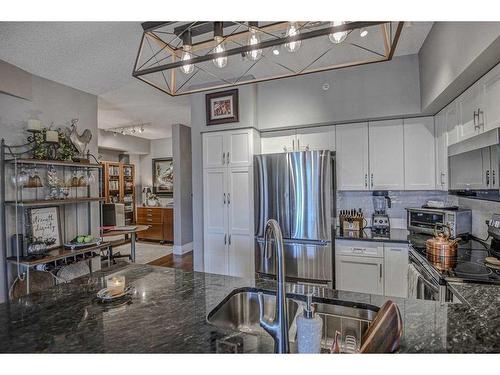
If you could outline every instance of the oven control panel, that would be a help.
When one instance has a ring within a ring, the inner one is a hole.
[[[498,240],[500,240],[500,214],[493,214],[491,219],[488,222],[488,234],[494,238]]]

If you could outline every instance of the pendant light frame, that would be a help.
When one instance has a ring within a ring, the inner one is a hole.
[[[299,35],[291,37],[283,36],[290,22],[281,22],[269,23],[259,27],[257,22],[247,23],[235,22],[191,22],[176,26],[179,22],[143,22],[143,34],[136,58],[132,76],[172,96],[177,96],[223,88],[296,76],[317,72],[388,61],[392,59],[398,43],[404,22],[397,22],[394,34],[390,21],[355,21],[332,27],[329,22],[323,22],[328,25],[308,29],[304,26],[309,22],[298,22],[299,26],[303,27]],[[185,84],[177,85],[176,75],[181,73],[178,68],[186,64],[181,59],[183,50],[182,43],[185,34],[189,32],[192,39],[191,48],[192,57],[189,61],[195,68],[191,77],[203,69],[201,64],[218,58],[231,56],[239,54],[243,55],[253,50],[270,48],[294,41],[312,39],[326,36],[335,32],[358,30],[379,25],[384,45],[384,53],[379,53],[353,43],[352,45],[373,53],[373,58],[326,66],[304,69],[283,74],[251,79],[242,76],[230,81],[220,78],[221,83],[212,84],[208,83],[203,87],[190,87]],[[256,28],[260,32],[275,36],[274,37],[249,46],[246,42],[251,32],[250,28]],[[155,55],[144,63],[140,60],[145,50],[153,45],[168,57],[160,59]],[[222,42],[231,41],[235,43],[237,47],[227,49],[223,52],[212,52],[217,45],[214,36],[219,36],[223,38]],[[224,36],[224,29],[241,25],[243,30]],[[148,78],[159,73],[164,77],[161,84]],[[174,30],[169,34],[174,36],[175,42],[164,36],[167,32],[161,31],[169,27]],[[195,52],[209,49],[210,53],[200,54]]]

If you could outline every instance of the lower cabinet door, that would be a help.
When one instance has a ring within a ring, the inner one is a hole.
[[[255,274],[254,253],[254,240],[249,235],[231,234],[230,237],[230,243],[228,247],[229,275],[233,276],[253,279]]]
[[[357,256],[342,256],[336,256],[336,289],[347,291],[359,292],[363,293],[383,295],[384,293],[383,266],[384,259],[380,258]]]
[[[384,294],[388,296],[407,298],[408,268],[408,245],[392,245],[387,242],[384,246],[385,257],[384,255]]]
[[[226,275],[228,274],[228,266],[227,235],[219,233],[205,233],[204,254],[204,268],[205,272]]]

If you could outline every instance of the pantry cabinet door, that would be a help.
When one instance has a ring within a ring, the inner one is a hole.
[[[484,113],[484,131],[486,131],[500,127],[500,104],[499,106],[500,98],[500,64],[499,64],[484,76],[482,80],[484,95],[483,107]]]
[[[436,154],[435,173],[436,189],[441,190],[448,190],[448,159],[447,154],[448,140],[448,136],[446,127],[445,116],[445,111],[441,111],[440,113],[435,116],[435,150]]]
[[[408,245],[398,244],[384,243],[384,290],[384,295],[387,296],[407,298],[408,266]]]
[[[203,136],[203,167],[206,168],[222,167],[226,164],[225,155],[224,145],[225,133],[204,133]]]
[[[356,256],[343,256],[336,256],[335,262],[336,270],[336,289],[340,290],[365,293],[371,294],[384,295],[383,265],[384,258],[379,258]]]
[[[295,150],[296,144],[296,130],[286,130],[282,131],[265,132],[261,134],[261,151],[263,154],[276,153],[291,152]]]
[[[436,190],[435,167],[435,156],[434,117],[419,117],[421,118],[407,119],[404,120],[404,152],[405,190]]]
[[[368,190],[369,186],[368,158],[369,154],[368,145],[368,123],[356,123],[336,126],[336,164],[337,190]]]
[[[204,272],[208,273],[212,273],[224,275],[228,275],[228,260],[227,239],[226,234],[218,233],[209,233],[204,236]]]
[[[386,121],[369,122],[369,151],[370,185],[372,190],[404,190],[404,133],[402,120],[388,120]]]
[[[481,94],[480,85],[474,84],[458,98],[458,102],[460,117],[459,116],[460,121],[458,137],[458,142],[469,138],[475,135],[479,132],[477,112],[481,105],[480,101],[481,99]]]
[[[235,131],[226,134],[225,144],[226,160],[227,165],[231,167],[242,167],[251,166],[253,162],[253,138],[251,130],[245,129],[247,130]]]
[[[253,235],[230,234],[230,241],[228,245],[228,270],[230,276],[241,277],[249,279],[253,279],[255,275],[254,239]]]
[[[323,127],[306,128],[297,130],[297,151],[312,150],[328,150],[335,151],[335,126],[321,126]]]

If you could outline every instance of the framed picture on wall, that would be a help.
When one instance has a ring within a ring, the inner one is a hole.
[[[226,91],[208,94],[206,94],[206,119],[207,125],[213,125],[226,123],[239,122],[238,88]]]
[[[173,163],[173,158],[156,158],[152,160],[152,170],[153,190],[153,194],[158,196],[171,197],[173,196],[173,184],[174,180]]]
[[[49,207],[27,209],[27,214],[28,222],[27,220],[28,232],[33,241],[37,241],[44,242],[47,246],[48,249],[52,249],[62,246],[59,212],[59,207],[55,206]]]

